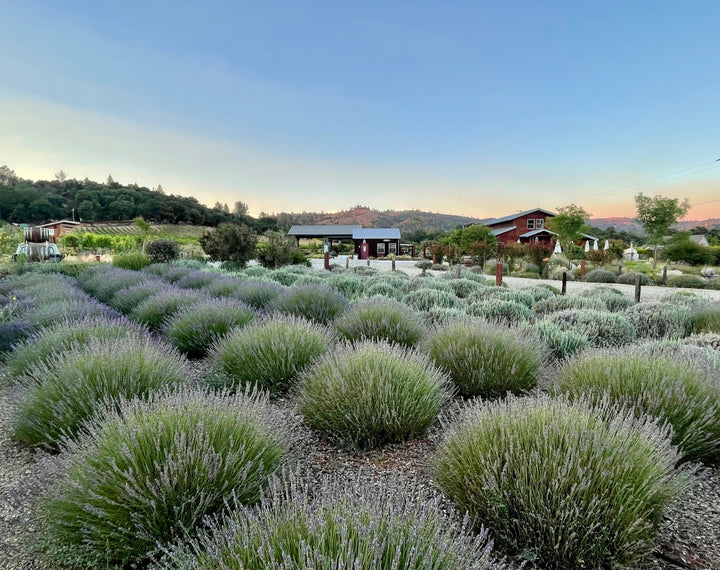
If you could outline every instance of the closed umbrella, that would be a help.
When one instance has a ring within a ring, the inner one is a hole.
[[[584,250],[585,252],[589,252],[590,250],[590,245],[589,240],[586,240],[584,246]]]
[[[604,245],[604,250],[608,250],[609,248],[609,242],[606,238]]]
[[[597,251],[599,249],[598,244],[598,240],[596,239],[593,244],[593,250]]]
[[[557,240],[553,251],[554,254],[560,254],[562,253],[562,249],[560,244]]]

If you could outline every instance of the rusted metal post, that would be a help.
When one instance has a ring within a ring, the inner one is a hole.
[[[663,268],[662,278],[662,282],[663,286],[667,285],[667,271],[668,269],[666,264]]]
[[[503,266],[501,262],[496,263],[496,286],[500,287],[502,284],[503,270]]]
[[[396,269],[396,263],[395,259],[392,259],[391,266],[392,271],[395,271]]]
[[[635,289],[635,302],[638,303],[640,302],[641,294],[641,275],[640,273],[636,276]]]
[[[324,255],[324,269],[326,270],[330,270],[330,263],[329,258],[330,260],[330,256],[329,252],[325,252]]]
[[[564,271],[562,275],[562,286],[561,293],[562,295],[566,295],[567,287],[567,272]]]
[[[347,257],[346,258],[346,269],[349,268],[349,258],[350,260],[349,256]]]
[[[586,266],[586,260],[582,259],[584,260],[581,260],[580,277],[583,278],[585,274]]]

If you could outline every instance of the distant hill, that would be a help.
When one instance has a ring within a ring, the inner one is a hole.
[[[639,235],[643,235],[644,231],[642,227],[637,221],[632,218],[626,217],[610,217],[606,218],[593,218],[588,221],[589,225],[603,230],[613,226],[618,232],[623,231],[631,232]],[[674,226],[677,230],[686,231],[698,226],[710,229],[714,227],[720,227],[720,219],[716,218],[710,218],[712,219],[700,220],[682,221]]]
[[[438,230],[447,231],[460,225],[482,222],[479,218],[421,211],[417,210],[393,210],[379,211],[363,206],[357,206],[348,210],[334,213],[312,213],[304,212],[300,214],[284,213],[273,215],[277,218],[279,227],[285,227],[294,224],[321,225],[341,225],[358,224],[368,228],[379,227],[398,227],[404,232],[424,230]]]

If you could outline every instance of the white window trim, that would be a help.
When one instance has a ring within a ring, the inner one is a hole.
[[[536,227],[536,229],[544,229],[544,219],[536,219],[535,223]]]
[[[384,242],[379,242],[378,241],[376,250],[378,255],[382,254],[384,255],[386,250]]]
[[[535,219],[527,219],[526,224],[526,229],[530,230],[535,229]]]

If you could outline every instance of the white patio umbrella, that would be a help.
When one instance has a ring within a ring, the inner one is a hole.
[[[598,244],[598,240],[596,239],[593,244],[593,250],[597,251],[599,249]]]
[[[562,253],[562,249],[560,244],[557,240],[553,251],[554,254],[560,254]]]
[[[609,248],[609,242],[606,238],[604,245],[604,250],[608,250]]]
[[[590,250],[590,245],[589,240],[586,240],[584,246],[584,250],[585,252],[589,252]]]

